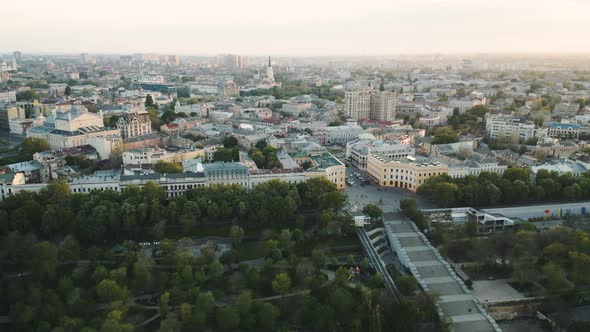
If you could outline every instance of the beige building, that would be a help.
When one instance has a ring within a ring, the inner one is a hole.
[[[373,92],[372,89],[367,89],[363,90],[345,91],[345,100],[344,109],[345,115],[354,119],[365,119],[370,117],[371,113],[371,96]]]
[[[373,90],[372,88],[367,88],[369,89],[348,91],[345,92],[345,101],[344,110],[346,115],[355,119],[370,119],[382,121],[391,121],[395,119],[397,94],[394,92]]]
[[[406,161],[394,160],[378,154],[371,154],[368,159],[367,164],[367,171],[373,180],[377,181],[380,186],[402,188],[415,192],[429,178],[433,176],[440,175],[449,173],[446,165],[436,162],[418,162],[410,158]]]
[[[371,105],[370,118],[374,120],[383,121],[392,121],[395,119],[396,113],[397,96],[396,92],[384,91],[374,91],[371,97]]]
[[[9,129],[9,127],[10,121],[15,120],[23,120],[26,118],[25,115],[25,109],[20,107],[12,106],[4,109],[0,109],[0,128],[3,129]]]

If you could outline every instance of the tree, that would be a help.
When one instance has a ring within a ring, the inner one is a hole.
[[[57,267],[58,259],[58,251],[55,245],[47,241],[43,241],[35,244],[31,247],[31,256],[30,267],[35,275],[42,278],[42,277],[51,276],[55,273]]]
[[[177,317],[176,313],[172,312],[172,313],[168,314],[166,318],[166,319],[160,321],[160,327],[158,331],[159,332],[180,332],[182,326],[180,322]]]
[[[228,135],[227,137],[226,135],[223,142],[224,148],[233,148],[238,146],[238,142],[237,138],[231,135]]]
[[[379,207],[373,203],[369,203],[364,207],[362,211],[370,217],[372,221],[374,221],[382,217],[383,215],[383,210]]]
[[[291,280],[290,276],[286,273],[280,273],[275,276],[275,277],[271,284],[273,291],[278,294],[283,295],[290,289],[291,285]]]
[[[336,312],[340,316],[344,317],[349,316],[353,314],[352,310],[353,310],[355,303],[353,295],[346,289],[342,287],[337,287],[331,291],[327,301]]]
[[[233,246],[235,247],[239,246],[242,241],[245,232],[244,232],[243,228],[237,225],[232,225],[230,229],[230,237],[232,241]]]
[[[160,307],[159,312],[160,310],[160,315],[165,318],[167,315],[169,311],[170,292],[165,292],[160,296],[160,300],[159,307]]]
[[[17,101],[33,101],[39,98],[35,91],[31,90],[25,90],[27,91],[18,92],[16,95]]]
[[[153,98],[149,93],[146,97],[144,105],[146,106],[144,107],[154,107],[154,100]]]
[[[48,151],[50,149],[47,141],[43,139],[33,137],[29,137],[24,140],[21,144],[21,151],[20,153],[23,159],[29,160],[32,159],[34,154],[38,152]]]
[[[114,310],[107,315],[107,319],[103,323],[100,332],[133,332],[133,326],[128,323],[122,323],[121,321],[123,317],[123,312],[120,310]]]
[[[458,136],[451,127],[441,127],[443,128],[436,129],[434,132],[434,138],[432,143],[435,144],[445,144],[458,142],[459,138]]]
[[[65,96],[70,96],[71,94],[71,89],[69,85],[67,86],[66,87],[64,92]]]
[[[263,140],[260,140],[256,143],[255,148],[261,151],[263,151],[268,145],[265,139],[261,139]]]
[[[567,291],[571,289],[573,285],[567,278],[564,270],[560,267],[552,262],[550,262],[543,267],[543,274],[545,278],[545,286],[547,290],[551,293],[562,293]]]
[[[264,302],[257,305],[257,313],[258,321],[261,327],[267,330],[273,330],[274,326],[275,326],[276,322],[280,315],[280,309],[268,302]]]
[[[395,278],[395,284],[401,293],[406,296],[412,296],[414,293],[418,288],[418,284],[416,280],[413,276],[399,276]]]
[[[118,285],[116,281],[110,279],[106,279],[102,281],[99,284],[96,289],[97,294],[102,301],[109,302],[121,300],[125,299],[126,295],[126,290]]]
[[[176,163],[159,160],[154,166],[154,171],[158,173],[164,174],[181,173],[183,172],[183,167]]]
[[[503,174],[503,178],[508,180],[512,182],[519,180],[523,182],[528,185],[529,184],[530,184],[531,179],[530,174],[530,170],[525,168],[507,168]]]
[[[189,303],[184,302],[180,304],[180,316],[182,321],[186,321],[191,318],[190,317],[192,314],[192,307],[190,303]]]
[[[226,307],[222,307],[218,309],[216,316],[217,321],[218,325],[221,330],[232,330],[238,328],[240,324],[240,316],[238,311],[235,307],[227,306]]]

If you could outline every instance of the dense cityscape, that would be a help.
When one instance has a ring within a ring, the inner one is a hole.
[[[15,41],[0,42],[0,330],[47,332],[214,331],[525,332],[590,332],[590,57],[582,53],[439,52],[383,55],[369,50],[360,55],[322,55],[267,51],[262,44],[257,53],[236,51],[211,53],[159,52],[156,35],[151,45],[134,52],[99,52],[94,46],[70,52],[16,50]],[[115,46],[127,37],[113,35]]]

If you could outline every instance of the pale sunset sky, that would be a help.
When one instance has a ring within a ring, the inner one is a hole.
[[[120,53],[153,52],[184,54],[214,54],[218,53],[296,55],[375,55],[421,53],[567,53],[590,52],[590,0],[141,0],[1,0],[0,7],[4,14],[0,20],[0,53],[18,50],[26,52],[77,53]]]

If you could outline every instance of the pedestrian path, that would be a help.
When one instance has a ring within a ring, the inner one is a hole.
[[[400,216],[391,215],[385,223],[385,232],[392,250],[396,253],[402,265],[408,269],[416,279],[424,290],[440,296],[440,300],[438,304],[440,315],[452,318],[455,332],[500,332],[501,330],[495,321],[485,310],[478,300],[474,298],[471,292],[440,255],[414,223]]]

